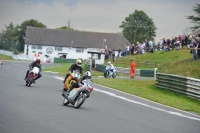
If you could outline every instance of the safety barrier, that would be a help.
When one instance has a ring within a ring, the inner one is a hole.
[[[156,86],[159,88],[166,89],[183,94],[193,98],[200,99],[200,80],[198,79],[181,76],[168,74],[158,73],[156,73]]]
[[[54,61],[54,63],[75,63],[76,61],[76,59],[72,59],[60,58],[56,58],[55,56]]]
[[[144,77],[155,77],[155,70],[146,70],[136,69],[135,72],[136,77],[137,76]],[[121,74],[127,76],[131,75],[130,74],[130,68],[127,68],[117,67],[117,74]],[[107,66],[103,65],[96,64],[96,70],[99,71],[104,72],[106,67]]]

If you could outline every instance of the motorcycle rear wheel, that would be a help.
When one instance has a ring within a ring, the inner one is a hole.
[[[80,94],[77,99],[74,105],[74,106],[77,110],[84,102],[86,98],[87,97],[83,94]]]

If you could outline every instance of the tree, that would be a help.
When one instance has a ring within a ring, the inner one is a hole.
[[[197,4],[193,9],[193,11],[195,11],[197,15],[198,16],[190,15],[192,16],[187,16],[187,19],[190,19],[191,21],[194,25],[193,27],[190,27],[192,31],[196,30],[196,29],[200,28],[200,4]]]
[[[154,40],[154,36],[155,38],[156,36],[155,30],[158,28],[156,28],[152,19],[153,18],[149,18],[149,17],[145,12],[141,11],[135,10],[135,12],[131,14],[127,17],[126,16],[125,21],[123,21],[121,26],[119,27],[122,28],[123,35],[128,39],[130,43],[136,43],[136,41],[141,42],[146,40]]]
[[[47,28],[47,26],[42,23],[37,21],[38,20],[30,19],[32,20],[27,20],[22,23],[21,25],[17,25],[18,32],[17,30],[18,36],[18,40],[21,45],[20,51],[23,51],[24,47],[25,32],[27,28],[27,26],[34,27]]]
[[[9,26],[5,25],[6,29],[7,30],[2,30],[2,33],[0,35],[1,40],[0,44],[0,48],[3,49],[7,50],[14,51],[17,49],[17,45],[16,43],[18,38],[17,37],[17,30],[15,26],[14,26],[12,22],[8,25]]]

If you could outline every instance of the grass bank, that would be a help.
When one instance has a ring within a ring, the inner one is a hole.
[[[0,59],[3,60],[12,60],[12,57],[10,56],[8,56],[0,54]]]

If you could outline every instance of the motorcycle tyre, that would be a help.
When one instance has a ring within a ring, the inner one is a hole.
[[[33,79],[31,79],[28,84],[28,87],[30,87],[33,81]]]
[[[64,97],[63,104],[65,106],[67,106],[69,103],[69,101],[65,98]],[[68,101],[65,101],[66,100]]]
[[[87,97],[83,94],[81,95],[83,96],[79,95],[74,105],[74,106],[77,110],[84,102],[86,98]],[[78,102],[80,98],[82,98],[82,99],[78,105],[77,106],[77,102]]]
[[[115,78],[116,78],[116,74],[113,74],[112,77]]]
[[[26,86],[28,86],[28,82],[29,83],[27,79],[26,81]]]
[[[108,78],[108,77],[107,73],[104,73],[104,77],[107,78]]]

